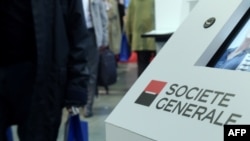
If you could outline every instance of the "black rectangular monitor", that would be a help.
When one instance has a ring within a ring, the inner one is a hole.
[[[232,31],[219,49],[212,58],[207,65],[209,67],[217,68],[222,69],[235,70],[246,71],[250,71],[250,9],[249,9],[242,18],[237,25]]]

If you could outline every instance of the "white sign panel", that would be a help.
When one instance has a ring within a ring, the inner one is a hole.
[[[248,9],[250,6],[250,0],[200,0],[187,18],[165,45],[139,79],[138,79],[106,120],[107,127],[113,126],[113,129],[108,127],[107,136],[112,136],[112,130],[118,129],[130,132],[134,135],[143,136],[149,139],[159,141],[181,141],[185,140],[190,141],[223,141],[223,124],[250,124],[250,113],[248,107],[250,107],[250,89],[249,84],[250,76],[250,72],[235,71],[208,67],[206,65]],[[214,24],[208,28],[203,27],[206,21],[211,18],[215,18]]]

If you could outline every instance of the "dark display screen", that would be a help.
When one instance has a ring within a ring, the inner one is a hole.
[[[246,71],[250,71],[250,22],[249,9],[238,24],[230,34],[228,37],[214,56],[210,61],[207,66],[216,68],[234,70]]]

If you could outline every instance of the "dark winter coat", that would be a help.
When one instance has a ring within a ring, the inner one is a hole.
[[[87,92],[86,87],[88,80],[88,71],[86,67],[86,52],[88,39],[87,38],[87,30],[83,19],[84,19],[81,0],[32,0],[32,9],[34,21],[37,51],[37,70],[36,81],[34,85],[34,95],[30,115],[31,115],[28,123],[34,128],[29,128],[30,134],[26,141],[56,141],[58,130],[61,120],[62,108],[66,105],[84,105],[86,102],[86,98]]]

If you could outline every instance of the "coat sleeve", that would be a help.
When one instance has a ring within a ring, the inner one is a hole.
[[[125,18],[125,28],[124,26],[125,30],[125,34],[130,45],[131,45],[132,40],[133,26],[132,28],[133,23],[134,9],[134,1],[131,1],[128,6],[127,12]]]
[[[66,97],[65,102],[65,106],[82,106],[86,104],[87,100],[87,85],[89,77],[89,72],[87,66],[87,51],[88,33],[84,20],[84,16],[83,12],[82,1],[80,0],[68,0],[67,3],[67,15],[66,22],[67,30],[69,41],[70,48],[69,49],[68,70],[68,81]]]
[[[108,27],[109,25],[108,16],[105,3],[104,0],[101,0],[99,6],[100,10],[100,14],[102,23],[102,28],[103,32],[102,36],[103,34],[102,41],[102,45],[104,46],[108,46],[109,42],[109,29],[108,31],[109,27]]]

